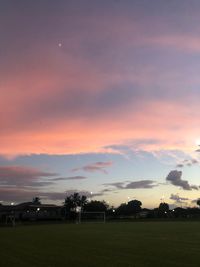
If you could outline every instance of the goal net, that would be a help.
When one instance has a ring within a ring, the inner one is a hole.
[[[79,215],[79,220],[80,224],[82,222],[96,222],[105,223],[106,219],[105,212],[80,212]]]

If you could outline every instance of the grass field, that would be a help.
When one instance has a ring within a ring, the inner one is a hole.
[[[12,266],[25,267],[38,267],[42,266],[53,267],[67,266],[72,267],[76,266],[93,267],[110,267],[114,266],[125,267],[129,266],[131,267],[150,266],[169,267],[173,266],[180,267],[196,267],[200,266],[200,222],[137,222],[133,223],[127,222],[128,223],[84,224],[77,225],[73,224],[21,226],[13,228],[0,228],[0,267]]]

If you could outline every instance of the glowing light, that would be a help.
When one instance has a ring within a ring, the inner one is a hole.
[[[62,43],[59,43],[58,46],[61,47],[62,47]]]
[[[195,144],[198,146],[200,146],[200,138],[199,138],[195,140]]]

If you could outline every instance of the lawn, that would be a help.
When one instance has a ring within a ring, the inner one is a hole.
[[[169,267],[173,266],[180,267],[198,267],[200,258],[200,222],[134,222],[121,223],[99,223],[74,224],[19,226],[12,228],[0,228],[0,241],[1,245],[0,252],[0,267],[12,266],[25,267],[38,267],[42,266],[53,267],[67,266],[72,267],[76,266],[91,267],[110,267],[114,266],[125,267],[152,267],[156,266],[161,267]]]

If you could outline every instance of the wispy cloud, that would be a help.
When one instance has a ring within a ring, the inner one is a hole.
[[[194,185],[190,185],[187,180],[182,180],[182,171],[173,170],[167,175],[166,180],[167,181],[168,181],[172,184],[176,186],[178,186],[185,190],[191,190],[193,189],[198,190],[199,188],[199,187]]]
[[[111,183],[104,183],[103,185],[107,187],[107,186],[111,186],[117,189],[124,189],[125,183],[126,182],[115,182]]]
[[[174,49],[178,51],[193,53],[199,53],[200,51],[200,40],[199,36],[193,36],[189,34],[177,35],[164,35],[154,36],[153,38],[145,40],[150,43],[148,44],[157,45],[162,48],[169,48]]]
[[[182,161],[175,166],[178,168],[182,168],[186,166],[190,167],[194,165],[199,164],[199,161],[193,158],[191,159],[186,159]]]
[[[85,166],[72,169],[73,172],[79,171],[94,172],[101,172],[107,174],[107,172],[106,168],[110,167],[114,164],[113,163],[112,161],[108,161],[106,162],[96,162],[91,164],[85,165]]]
[[[51,181],[59,181],[74,180],[83,180],[88,178],[84,176],[72,176],[70,177],[60,177],[52,178]]]
[[[109,151],[111,151],[116,152],[124,155],[128,155],[134,153],[139,150],[147,150],[158,145],[160,145],[164,142],[163,141],[161,137],[156,139],[152,138],[136,138],[132,140],[131,139],[126,141],[126,142],[118,144],[114,144],[103,147]]]
[[[111,186],[116,188],[117,189],[148,189],[158,186],[158,185],[155,181],[151,180],[138,180],[140,181],[127,182],[129,183],[125,182],[120,182],[108,183],[102,184],[105,186]]]
[[[177,194],[171,194],[170,199],[173,200],[178,203],[184,203],[188,201],[189,199],[190,198],[181,197]]]

